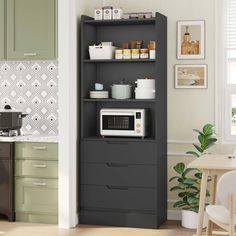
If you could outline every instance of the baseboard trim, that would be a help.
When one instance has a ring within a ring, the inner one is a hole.
[[[179,210],[168,210],[167,215],[167,219],[170,220],[179,220],[180,222],[181,218],[181,211]]]

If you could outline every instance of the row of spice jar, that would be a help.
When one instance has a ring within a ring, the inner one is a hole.
[[[156,49],[150,50],[146,48],[142,48],[144,49],[116,49],[115,52],[115,59],[121,60],[122,59],[127,59],[125,60],[132,59],[155,59],[156,57]]]

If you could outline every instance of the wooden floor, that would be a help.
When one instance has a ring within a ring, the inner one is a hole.
[[[169,221],[165,224],[158,230],[130,228],[112,227],[100,226],[80,225],[73,229],[68,230],[60,229],[54,225],[37,224],[14,222],[0,221],[0,236],[4,235],[5,236],[191,236],[196,233],[193,231],[184,229],[180,226],[179,222],[173,221]]]

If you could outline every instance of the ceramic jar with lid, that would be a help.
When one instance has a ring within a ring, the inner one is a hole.
[[[140,59],[148,59],[149,57],[149,50],[147,49],[140,49]]]
[[[137,87],[135,89],[135,98],[138,99],[154,99],[155,97],[156,92],[155,89],[155,79],[152,79],[147,78],[143,79],[139,79],[135,82],[137,85]]]

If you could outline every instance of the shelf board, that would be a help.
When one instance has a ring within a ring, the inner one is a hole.
[[[156,21],[156,18],[152,18],[148,19],[128,19],[110,20],[84,20],[85,25],[86,24],[90,24],[100,26],[118,25],[154,25]]]
[[[132,102],[136,103],[143,102],[153,102],[153,103],[157,101],[154,99],[83,99],[84,102],[125,102],[123,103],[128,102]]]
[[[154,63],[157,61],[154,59],[128,59],[130,60],[122,59],[121,60],[115,59],[110,59],[104,60],[102,59],[98,60],[94,60],[86,59],[82,61],[85,63]]]
[[[158,141],[153,138],[143,138],[145,139],[134,137],[135,138],[125,137],[107,137],[97,136],[93,136],[91,137],[87,137],[81,138],[81,140],[86,141],[98,141],[115,142],[156,142]]]

